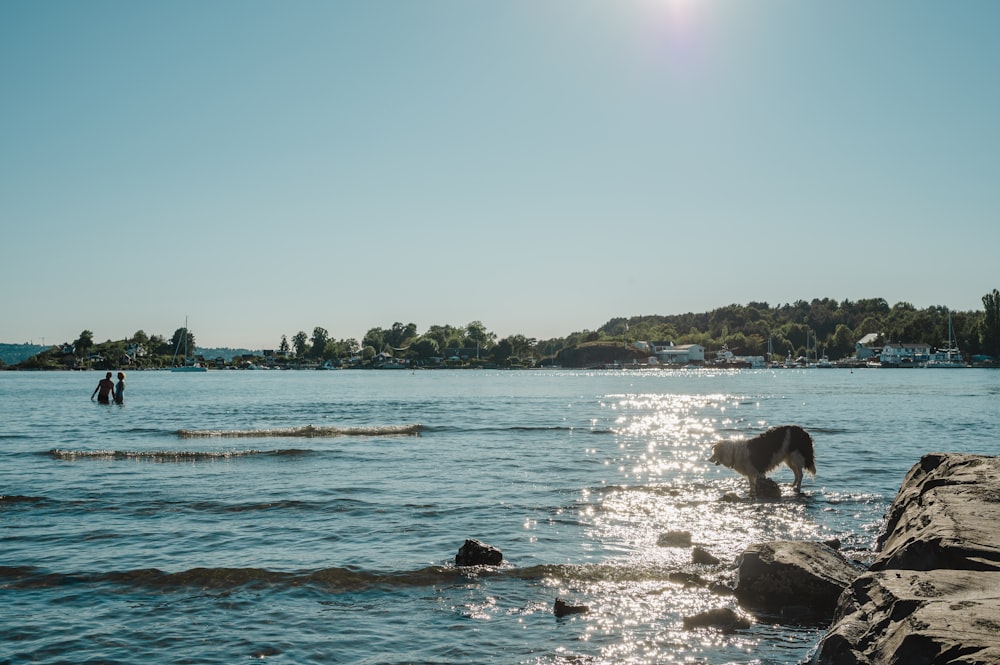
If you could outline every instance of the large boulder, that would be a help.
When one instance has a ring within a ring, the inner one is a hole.
[[[876,546],[880,552],[869,572],[859,577],[841,598],[833,626],[820,645],[817,662],[823,665],[981,665],[1000,663],[1000,462],[1000,458],[974,455],[937,453],[924,456],[908,473],[888,513],[887,524]]]
[[[790,541],[773,541],[748,547],[739,558],[735,592],[740,604],[751,611],[782,616],[793,622],[797,619],[810,623],[821,620],[828,620],[833,617],[838,597],[863,570],[846,560],[839,552],[821,543]]]
[[[934,663],[954,665],[995,665],[1000,659],[1000,573],[957,570],[931,571],[887,571],[867,573],[858,578],[842,598],[833,627],[821,643],[816,660],[817,665],[928,665]]]
[[[926,455],[908,473],[894,502],[890,508],[886,527],[876,546],[882,553],[871,566],[872,570],[900,569],[931,570],[940,568],[974,570],[1000,570],[1000,540],[998,530],[1000,523],[1000,458],[976,455],[935,453]]]

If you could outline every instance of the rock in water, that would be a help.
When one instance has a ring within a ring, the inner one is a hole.
[[[585,605],[571,605],[558,598],[555,601],[553,611],[556,617],[561,617],[573,614],[581,614],[589,611],[589,607]]]
[[[503,559],[503,554],[499,549],[474,539],[467,539],[456,555],[455,560],[455,566],[469,566],[488,565],[495,566],[500,564]]]
[[[779,485],[775,481],[760,475],[756,480],[755,487],[755,496],[760,499],[780,499],[782,495]]]
[[[773,614],[783,614],[782,610],[789,607],[809,607],[812,611],[807,619],[811,622],[818,616],[827,620],[833,617],[838,597],[863,570],[850,563],[838,552],[820,543],[789,541],[773,541],[748,547],[739,559],[736,595],[743,607]]]
[[[719,608],[697,614],[693,616],[683,618],[683,627],[688,630],[695,628],[708,627],[716,628],[727,632],[739,629],[748,629],[751,624],[750,620],[730,608]]]
[[[696,564],[711,565],[716,565],[720,563],[720,560],[706,550],[696,545],[692,550],[692,562]]]

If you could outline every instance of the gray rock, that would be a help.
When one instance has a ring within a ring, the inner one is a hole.
[[[900,569],[929,570],[941,568],[975,570],[1000,570],[1000,541],[996,528],[1000,521],[1000,458],[975,455],[926,454],[908,473],[896,498],[889,511],[886,528],[876,545],[881,553],[871,566],[872,570]]]
[[[782,612],[787,607],[806,606],[812,610],[804,620],[813,623],[819,618],[833,618],[838,597],[862,571],[836,551],[818,542],[773,541],[748,547],[739,559],[735,592],[740,604],[747,609],[774,615],[785,615],[789,622],[795,623],[797,612]]]
[[[719,629],[725,632],[729,632],[740,629],[748,629],[751,625],[751,621],[741,614],[729,608],[719,608],[697,614],[693,616],[683,618],[683,625],[686,630],[706,627]]]
[[[692,562],[696,564],[707,565],[716,565],[720,563],[720,560],[706,550],[699,546],[695,546],[692,550]]]
[[[908,473],[888,513],[887,524],[876,545],[879,553],[869,572],[859,577],[841,597],[833,625],[821,644],[815,661],[821,665],[946,665],[983,665],[1000,663],[1000,463],[1000,458],[974,455],[937,453],[924,456]]]
[[[503,554],[499,549],[474,539],[467,539],[456,555],[455,560],[455,566],[469,566],[488,565],[495,566],[500,564],[503,559]]]
[[[935,571],[886,571],[866,573],[856,580],[841,600],[834,625],[821,643],[815,662],[819,665],[907,665],[912,664],[995,665],[1000,659],[1000,572],[939,570]]]

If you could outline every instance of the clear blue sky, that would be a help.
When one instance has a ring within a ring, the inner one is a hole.
[[[496,334],[546,338],[598,327],[612,317],[705,311],[736,302],[876,298],[979,311],[983,295],[1000,286],[1000,261],[1000,2],[711,0],[468,0],[88,2],[9,0],[0,4],[0,342],[68,342],[89,328],[97,341],[125,338],[138,330],[169,336],[187,317],[200,345],[272,348],[285,336],[323,326],[335,338],[360,337],[371,327],[414,322],[418,328],[480,320]]]

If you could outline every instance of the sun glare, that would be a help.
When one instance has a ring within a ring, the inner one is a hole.
[[[644,29],[653,52],[657,54],[657,59],[668,64],[679,74],[692,75],[698,68],[698,63],[703,57],[709,38],[708,25],[711,21],[711,7],[710,0],[645,0],[642,15]]]

